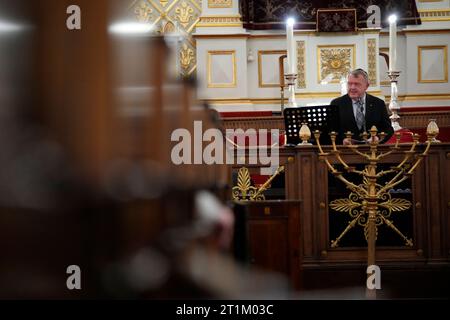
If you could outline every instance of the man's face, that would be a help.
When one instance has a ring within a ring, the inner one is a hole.
[[[358,76],[356,77],[352,75],[349,75],[348,80],[348,95],[349,95],[351,99],[356,99],[363,96],[369,85],[363,76]]]

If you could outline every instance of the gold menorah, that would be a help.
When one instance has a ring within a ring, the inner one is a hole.
[[[410,177],[426,155],[437,134],[434,130],[427,130],[427,138],[425,150],[421,153],[416,150],[419,140],[419,135],[413,134],[413,141],[409,150],[404,152],[403,160],[396,166],[377,172],[378,164],[388,156],[399,149],[400,133],[395,134],[396,141],[389,151],[383,152],[378,150],[379,141],[385,138],[385,133],[381,132],[378,139],[376,126],[370,129],[370,140],[368,140],[369,134],[365,133],[361,136],[368,143],[369,149],[367,153],[358,150],[359,145],[350,144],[346,146],[354,153],[360,156],[369,163],[362,170],[358,170],[354,167],[347,164],[341,156],[341,151],[337,149],[336,144],[337,132],[330,132],[332,147],[331,152],[324,152],[320,142],[320,133],[317,129],[314,134],[319,151],[319,159],[325,162],[330,172],[338,179],[344,183],[351,193],[348,199],[341,199],[329,203],[332,209],[343,212],[347,210],[352,218],[347,227],[335,240],[331,241],[331,247],[337,247],[339,242],[348,231],[357,225],[364,227],[364,233],[368,246],[368,255],[367,262],[368,266],[375,265],[375,251],[378,227],[383,224],[392,229],[404,239],[406,245],[413,246],[413,242],[404,235],[400,231],[389,218],[393,211],[400,211],[408,209],[412,204],[405,199],[392,198],[389,191]],[[335,158],[343,167],[346,172],[358,174],[363,178],[361,184],[355,184],[345,178],[342,172],[338,171],[330,161],[331,156]],[[394,175],[384,186],[376,182],[388,174]],[[375,290],[368,289],[367,297],[375,298]],[[351,141],[352,133],[347,131],[346,138]]]

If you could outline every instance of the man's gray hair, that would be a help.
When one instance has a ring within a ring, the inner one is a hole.
[[[350,72],[348,76],[358,77],[361,76],[365,79],[368,84],[369,82],[369,80],[368,75],[366,71],[360,68],[359,68]]]

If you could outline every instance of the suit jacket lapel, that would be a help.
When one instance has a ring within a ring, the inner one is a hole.
[[[375,114],[374,115],[375,109],[373,100],[369,94],[366,94],[366,110],[365,116],[366,126],[368,126],[365,131],[369,131],[371,128],[373,121]]]
[[[357,125],[353,110],[353,104],[351,98],[347,95],[346,94],[346,98],[345,106],[346,104],[345,111],[345,118],[350,120],[351,127],[354,128],[351,130],[354,134],[359,132]]]

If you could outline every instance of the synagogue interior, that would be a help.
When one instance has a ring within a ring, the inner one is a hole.
[[[449,76],[450,0],[38,0],[0,0],[0,299],[271,299],[275,300],[368,299],[448,299],[450,295],[450,89]]]

